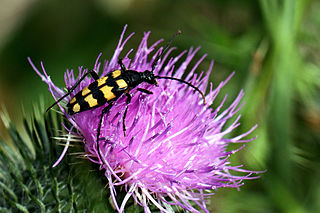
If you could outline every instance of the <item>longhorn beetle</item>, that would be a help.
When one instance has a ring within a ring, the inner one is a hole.
[[[100,78],[97,73],[91,70],[84,74],[66,94],[60,98],[47,109],[47,111],[57,104],[72,92],[86,76],[90,74],[95,81],[90,84],[75,95],[67,105],[69,115],[71,115],[102,106],[106,103],[109,104],[102,110],[96,136],[97,144],[97,150],[100,158],[102,161],[99,145],[99,140],[103,116],[109,112],[112,107],[114,102],[121,96],[123,95],[127,96],[125,110],[123,116],[123,127],[124,137],[126,132],[125,121],[129,104],[131,100],[130,90],[145,82],[152,85],[158,86],[156,79],[168,79],[178,81],[188,85],[198,92],[199,92],[203,99],[205,105],[205,96],[199,89],[190,83],[180,79],[168,76],[158,76],[153,73],[154,70],[158,61],[166,51],[176,36],[182,32],[178,30],[169,41],[160,55],[156,57],[152,65],[151,71],[147,70],[140,72],[133,70],[127,70],[120,58],[118,62],[120,66],[120,69],[111,72]],[[137,88],[138,91],[147,94],[154,94],[150,91],[142,88]]]

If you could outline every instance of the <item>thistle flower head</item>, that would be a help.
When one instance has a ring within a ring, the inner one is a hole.
[[[126,135],[122,132],[122,116],[125,110],[126,99],[124,95],[117,100],[102,122],[99,144],[101,157],[98,152],[96,134],[102,110],[107,105],[69,116],[60,104],[60,109],[73,125],[74,130],[70,129],[70,134],[80,135],[83,139],[87,159],[101,166],[109,183],[110,192],[115,207],[119,212],[123,212],[127,201],[131,197],[144,208],[146,212],[150,212],[148,205],[149,201],[164,212],[173,212],[172,206],[177,205],[191,212],[208,211],[205,202],[208,197],[217,189],[223,187],[241,187],[243,179],[252,179],[251,174],[256,172],[245,170],[238,166],[230,166],[229,156],[241,149],[230,151],[225,151],[229,143],[249,142],[241,139],[253,131],[254,127],[247,132],[232,138],[226,138],[226,135],[238,127],[240,116],[237,116],[232,124],[226,127],[226,122],[234,117],[240,108],[239,104],[243,94],[242,90],[232,104],[222,111],[222,107],[227,97],[215,108],[210,108],[221,89],[229,80],[233,74],[215,88],[210,84],[209,91],[206,96],[206,102],[204,106],[201,96],[186,84],[168,79],[158,79],[159,87],[143,83],[139,87],[153,91],[152,95],[143,94],[135,89],[131,90],[132,99],[129,105],[125,123],[127,128]],[[145,33],[139,46],[133,55],[133,49],[126,54],[122,53],[124,46],[133,34],[124,39],[125,28],[111,60],[104,63],[102,68],[98,57],[93,70],[103,76],[112,71],[119,69],[118,58],[122,54],[124,65],[129,69],[141,72],[151,69],[153,62],[163,49],[158,47],[161,40],[151,45],[147,43],[150,32]],[[206,72],[201,72],[198,76],[195,72],[199,65],[205,59],[205,55],[191,67],[190,63],[200,48],[185,50],[173,59],[168,56],[175,48],[171,48],[163,56],[155,68],[154,73],[156,75],[180,78],[188,71],[187,76],[183,79],[198,87],[201,91],[206,92],[210,73],[213,66],[213,61]],[[55,85],[46,73],[42,64],[42,73],[31,63],[38,74],[49,86],[49,90],[56,99],[63,96],[65,92]],[[67,70],[65,77],[66,88],[70,88],[89,70],[79,67],[79,73],[77,77],[72,70]],[[86,77],[65,101],[69,102],[73,95],[80,91],[95,80]],[[117,200],[116,186],[125,186],[126,194],[122,201]],[[234,171],[243,172],[243,176],[233,175]],[[182,62],[180,66],[176,64]]]

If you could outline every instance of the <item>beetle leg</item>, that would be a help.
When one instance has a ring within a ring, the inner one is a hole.
[[[125,111],[123,117],[123,128],[124,136],[126,136],[126,132],[125,121],[127,113],[129,103],[131,102],[131,98],[132,98],[130,94],[128,92],[124,94],[127,96],[126,102],[126,106]]]
[[[120,66],[122,71],[125,72],[127,70],[125,66],[122,61],[122,58],[120,58],[118,59],[118,63]]]
[[[94,80],[98,80],[99,78],[99,77],[96,72],[95,72],[91,70],[86,73],[77,81],[75,85],[73,85],[71,89],[68,89],[68,92],[60,98],[50,106],[47,108],[46,112],[47,112],[54,106],[62,100],[72,92],[80,83],[86,76],[90,74],[93,79],[94,77]]]
[[[108,106],[107,106],[102,110],[100,118],[99,125],[97,131],[97,151],[100,159],[103,163],[103,161],[100,151],[99,138],[100,140],[100,134],[102,122],[104,115],[109,112],[112,106],[113,106],[112,103],[109,103]]]
[[[153,94],[153,92],[146,89],[141,88],[137,88],[137,90],[143,93],[148,94]]]
[[[88,71],[86,74],[88,73],[91,74],[91,76],[94,80],[98,80],[99,78],[98,74],[94,71],[92,70]]]
[[[99,78],[98,74],[94,71],[92,70],[89,71],[82,76],[76,83],[77,84],[73,85],[71,89],[67,89],[69,90],[69,93],[73,91],[86,76],[90,74],[91,76],[94,80],[98,80]]]

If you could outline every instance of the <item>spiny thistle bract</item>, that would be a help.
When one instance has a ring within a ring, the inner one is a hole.
[[[225,127],[226,122],[236,115],[240,108],[239,104],[243,94],[242,90],[231,105],[220,113],[227,95],[215,110],[210,107],[223,86],[228,82],[233,74],[215,88],[210,83],[210,90],[206,96],[207,104],[204,105],[200,95],[188,86],[177,81],[158,79],[159,87],[142,83],[141,87],[153,91],[152,95],[143,94],[135,89],[130,91],[133,97],[128,107],[128,113],[126,119],[127,133],[123,135],[122,124],[122,115],[125,109],[126,98],[122,96],[116,102],[102,122],[99,144],[102,160],[98,153],[96,144],[97,140],[96,135],[102,109],[107,105],[70,116],[66,113],[65,108],[59,104],[60,109],[73,126],[67,129],[69,135],[74,138],[79,138],[84,143],[85,155],[89,160],[99,165],[104,170],[114,207],[119,212],[124,212],[126,204],[131,197],[144,208],[145,212],[150,212],[150,202],[163,212],[173,212],[176,206],[192,212],[207,211],[206,200],[217,189],[223,187],[240,187],[244,179],[257,178],[251,176],[254,171],[245,170],[238,166],[231,166],[229,160],[230,155],[240,150],[226,151],[228,144],[252,141],[253,139],[245,140],[241,139],[253,131],[255,127],[245,133],[229,139],[224,137],[239,126],[240,116],[236,117],[231,125]],[[168,58],[174,48],[170,48],[159,61],[154,71],[154,75],[171,76],[181,79],[186,70],[190,71],[184,79],[205,92],[213,64],[212,61],[207,72],[203,72],[199,75],[194,73],[206,56],[205,54],[193,67],[189,65],[199,48],[184,51],[174,58]],[[148,47],[147,40],[151,32],[147,32],[143,37],[134,57],[131,56],[133,49],[123,56],[123,62],[127,69],[141,71],[150,70],[155,59],[164,48],[155,49],[161,40]],[[110,72],[120,68],[118,60],[126,43],[133,34],[124,39],[125,27],[117,47],[111,60],[105,63],[99,75],[103,76]],[[41,62],[42,73],[29,60],[34,69],[44,82],[49,85],[49,89],[56,100],[64,95],[64,91],[55,85],[47,74]],[[77,78],[72,70],[67,70],[65,77],[66,88],[70,88],[89,70],[79,67],[79,74]],[[65,101],[69,102],[73,96],[95,80],[86,77]],[[119,186],[127,193],[120,199],[116,191]],[[98,73],[102,66],[99,62],[100,54],[93,69]],[[185,59],[180,66],[176,64],[185,54]],[[246,174],[242,177],[231,173],[235,171]],[[74,141],[67,140],[67,144]]]
[[[10,142],[5,142],[0,139],[0,212],[8,213],[15,212],[95,212],[102,208],[107,209],[112,209],[112,207],[104,198],[108,196],[104,188],[105,184],[97,174],[99,174],[98,169],[87,163],[88,161],[66,156],[59,166],[53,169],[52,165],[62,150],[62,146],[55,143],[52,139],[58,134],[66,134],[61,123],[68,126],[68,122],[64,121],[61,115],[57,114],[49,113],[45,116],[44,111],[42,106],[42,110],[35,108],[34,115],[24,119],[24,126],[18,129],[15,126],[10,120],[7,114],[3,112],[0,113],[3,122],[7,128],[10,136],[6,141],[13,141],[14,148],[10,146]],[[79,152],[84,148],[81,146],[72,146],[71,152]]]

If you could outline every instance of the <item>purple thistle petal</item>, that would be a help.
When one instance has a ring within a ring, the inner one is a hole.
[[[72,126],[70,130],[69,129],[69,134],[67,140],[67,141],[64,148],[62,153],[58,159],[53,165],[52,167],[56,167],[61,161],[65,155],[68,149],[70,144],[70,140],[72,135],[71,135],[73,128]]]
[[[230,187],[239,189],[243,180],[258,178],[251,175],[259,172],[242,169],[238,166],[230,166],[229,156],[244,148],[245,144],[238,149],[226,152],[229,143],[237,143],[250,142],[256,138],[242,140],[247,136],[258,126],[255,126],[248,131],[232,138],[225,138],[227,134],[232,133],[239,125],[240,114],[227,128],[226,123],[236,115],[243,105],[240,102],[244,94],[241,90],[234,101],[224,110],[220,112],[227,99],[227,94],[216,109],[209,108],[223,88],[234,75],[234,71],[227,79],[223,81],[214,89],[210,82],[210,90],[206,96],[207,104],[204,105],[200,95],[186,84],[168,79],[159,79],[159,88],[143,83],[139,87],[152,91],[154,95],[145,95],[133,88],[130,92],[132,99],[129,105],[126,120],[127,131],[125,137],[122,130],[122,116],[124,112],[126,103],[125,97],[120,97],[113,105],[108,115],[103,118],[99,143],[101,158],[98,154],[96,142],[98,124],[102,110],[107,104],[97,108],[69,116],[60,104],[57,105],[78,132],[70,133],[84,138],[84,144],[88,159],[94,163],[100,164],[100,168],[105,170],[105,175],[109,183],[111,198],[117,211],[124,212],[126,203],[131,197],[144,208],[145,212],[151,212],[147,203],[153,203],[162,212],[173,212],[171,205],[176,205],[192,212],[199,212],[198,208],[207,213],[206,199],[214,194],[215,190],[221,187]],[[167,76],[181,78],[187,70],[190,70],[185,80],[198,87],[202,91],[206,91],[210,73],[213,67],[213,60],[206,72],[195,73],[199,66],[207,55],[203,55],[191,68],[190,63],[200,48],[191,48],[182,52],[178,56],[169,58],[175,47],[169,49],[157,63],[154,71],[154,75]],[[163,51],[162,47],[156,49],[162,39],[149,46],[148,41],[151,32],[145,33],[139,45],[133,58],[128,58],[133,49],[126,53],[122,53],[124,46],[134,34],[124,37],[127,26],[125,26],[115,51],[110,61],[103,64],[101,76],[120,68],[118,61],[120,54],[124,54],[123,63],[128,69],[140,71],[150,70],[155,59]],[[36,72],[49,87],[49,90],[55,99],[64,95],[63,90],[54,85],[41,63],[42,74],[28,58],[31,65]],[[64,77],[67,89],[71,87],[89,70],[79,67],[79,74],[76,78],[73,70],[67,70]],[[71,97],[95,80],[86,77],[65,101],[70,101]],[[123,186],[127,192],[122,201],[117,200],[116,187]],[[93,70],[98,73],[101,67],[100,59],[101,52],[95,62]],[[243,176],[232,175],[232,172],[242,172]],[[185,58],[179,67],[175,64]],[[65,153],[64,151],[57,162],[59,162]]]

